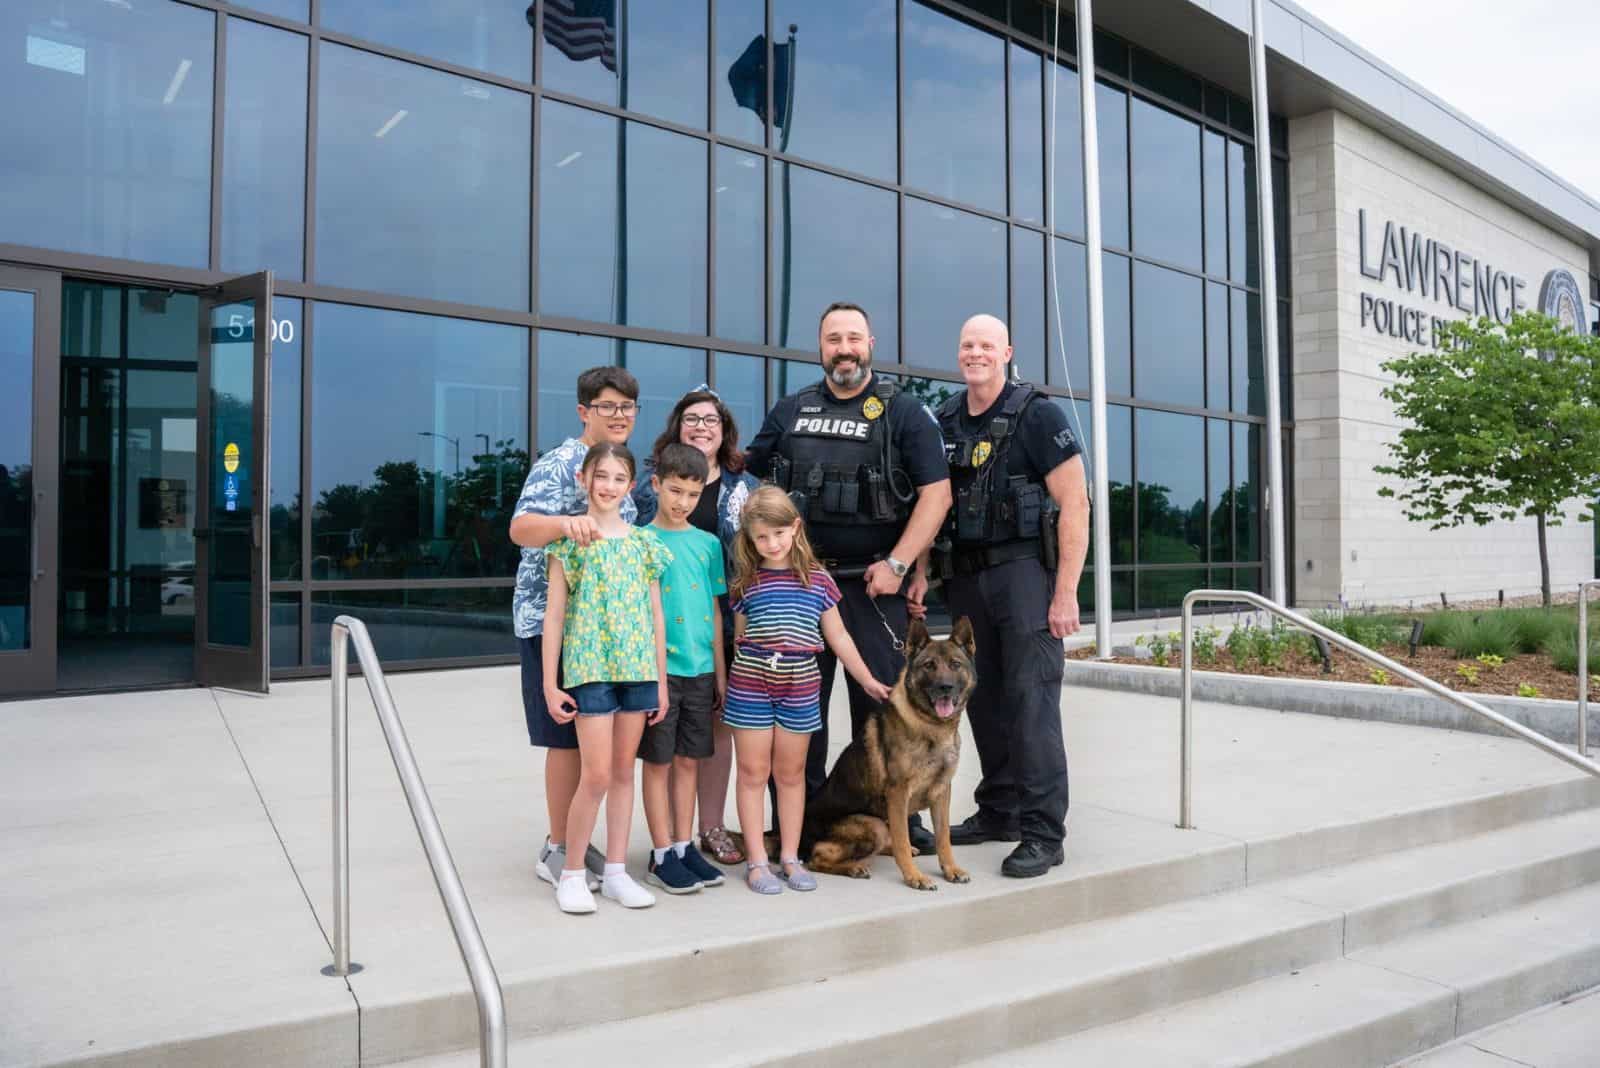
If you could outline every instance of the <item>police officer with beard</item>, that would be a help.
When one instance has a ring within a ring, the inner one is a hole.
[[[1028,384],[1008,381],[1012,352],[1005,323],[981,314],[962,326],[958,363],[967,388],[941,406],[938,417],[946,445],[955,504],[948,531],[950,551],[939,556],[951,618],[970,617],[977,643],[977,687],[967,707],[983,777],[976,791],[977,813],[951,829],[953,844],[1021,840],[1001,865],[1004,876],[1035,877],[1062,863],[1068,796],[1068,773],[1061,722],[1062,639],[1080,629],[1077,592],[1088,541],[1088,504],[1083,461],[1063,411]]]
[[[909,610],[920,616],[927,587],[924,555],[946,518],[951,502],[949,475],[938,425],[920,401],[872,372],[873,339],[867,314],[859,305],[838,301],[824,310],[818,330],[824,380],[779,400],[746,451],[746,470],[785,489],[796,503],[814,547],[837,582],[844,600],[838,606],[843,622],[875,678],[892,686],[904,665],[903,643]],[[821,729],[811,738],[806,771],[807,798],[814,796],[826,780],[828,743],[826,714]],[[851,678],[847,680],[853,734],[858,736],[874,703]],[[831,653],[818,654],[825,708],[838,663]],[[934,839],[915,814],[911,820],[912,845],[931,852]]]

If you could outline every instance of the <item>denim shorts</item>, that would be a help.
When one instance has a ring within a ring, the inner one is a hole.
[[[579,716],[601,716],[619,712],[635,713],[656,711],[659,706],[658,686],[655,681],[642,682],[591,682],[572,687],[567,691],[576,702]]]

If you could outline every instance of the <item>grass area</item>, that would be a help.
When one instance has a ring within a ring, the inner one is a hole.
[[[1311,613],[1318,622],[1359,643],[1373,648],[1408,642],[1413,618],[1422,620],[1423,628],[1419,646],[1447,648],[1454,656],[1471,659],[1483,656],[1507,658],[1519,655],[1548,655],[1558,670],[1575,674],[1579,658],[1575,605],[1564,605],[1547,610],[1541,607],[1476,610],[1444,610],[1411,617],[1389,613]],[[1600,619],[1590,627],[1588,659],[1590,673],[1600,672]]]

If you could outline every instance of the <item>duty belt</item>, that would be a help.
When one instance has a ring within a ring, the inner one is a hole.
[[[985,569],[1021,559],[1040,559],[1040,541],[1036,537],[995,546],[963,547],[958,546],[953,549],[951,558],[954,574],[962,576],[974,575]]]

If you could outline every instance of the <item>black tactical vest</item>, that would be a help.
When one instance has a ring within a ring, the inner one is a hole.
[[[1054,504],[1045,485],[1022,475],[1007,475],[1009,451],[1026,405],[1044,398],[1033,386],[1022,382],[1008,397],[999,413],[976,431],[965,428],[966,391],[956,394],[940,406],[938,418],[956,492],[949,533],[958,546],[997,545],[1020,540],[1039,538],[1052,519]]]
[[[890,406],[899,391],[896,385],[875,375],[872,389],[845,401],[837,398],[819,382],[799,392],[796,407],[773,450],[772,481],[788,493],[807,522],[841,526],[878,524],[902,521],[909,515],[909,506],[896,493],[892,479],[904,480],[888,424]]]

